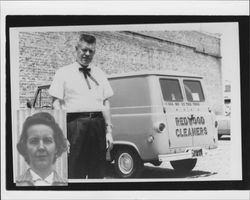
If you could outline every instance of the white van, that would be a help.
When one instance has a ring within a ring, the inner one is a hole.
[[[119,177],[137,177],[139,176],[144,163],[149,162],[155,165],[159,165],[163,162],[169,161],[175,170],[182,172],[189,172],[195,167],[198,157],[204,156],[208,150],[217,148],[217,128],[218,124],[213,113],[208,104],[208,97],[205,92],[202,77],[193,74],[189,74],[166,71],[137,72],[110,76],[109,80],[114,91],[114,96],[110,99],[113,127],[114,147],[111,152],[111,160],[114,160],[115,169]]]
[[[166,71],[147,71],[114,75],[110,76],[109,80],[114,92],[114,96],[110,99],[113,129],[114,145],[112,150],[107,152],[107,161],[114,163],[117,175],[122,178],[139,177],[143,167],[143,164],[148,162],[158,166],[163,162],[170,162],[174,169],[179,172],[186,173],[190,171],[195,167],[198,157],[204,156],[209,150],[217,148],[218,143],[217,138],[217,128],[218,124],[213,113],[208,104],[208,97],[204,89],[203,78],[193,74],[189,74]],[[48,93],[49,85],[38,86],[33,103],[27,103],[28,107],[38,109],[43,108],[52,109],[52,99]]]

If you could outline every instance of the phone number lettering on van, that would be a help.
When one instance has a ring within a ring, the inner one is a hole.
[[[204,117],[201,116],[195,117],[192,115],[189,117],[177,117],[175,118],[175,122],[177,127],[181,127],[176,129],[176,136],[179,137],[194,136],[203,135],[207,135],[207,127],[203,126],[205,125],[205,121]],[[197,126],[198,124],[198,127],[189,127],[194,125]]]

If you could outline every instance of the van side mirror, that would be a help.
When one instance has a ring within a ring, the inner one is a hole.
[[[28,100],[26,104],[26,105],[28,108],[32,108],[32,104],[30,100]]]

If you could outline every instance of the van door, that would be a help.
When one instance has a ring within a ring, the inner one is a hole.
[[[165,108],[166,118],[167,130],[169,138],[168,144],[169,143],[170,148],[190,147],[194,144],[193,143],[192,137],[187,135],[186,128],[186,120],[188,116],[186,111],[185,109],[185,105],[180,85],[180,80],[176,78],[160,78],[159,80],[162,93],[163,103]]]
[[[190,105],[188,110],[192,110],[193,111],[188,114],[187,120],[188,118],[188,129],[191,133],[193,140],[193,146],[201,147],[205,147],[213,143],[215,129],[214,124],[213,115],[209,112],[207,100],[206,101],[201,82],[200,80],[186,79],[184,79],[183,82],[186,98],[187,101]]]

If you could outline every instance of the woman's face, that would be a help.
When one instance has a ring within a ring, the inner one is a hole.
[[[30,161],[30,166],[35,168],[36,169],[45,169],[52,166],[53,164],[54,159],[56,155],[56,145],[54,139],[54,132],[49,126],[42,124],[31,125],[27,130],[27,136],[28,134],[27,143],[27,151]]]

